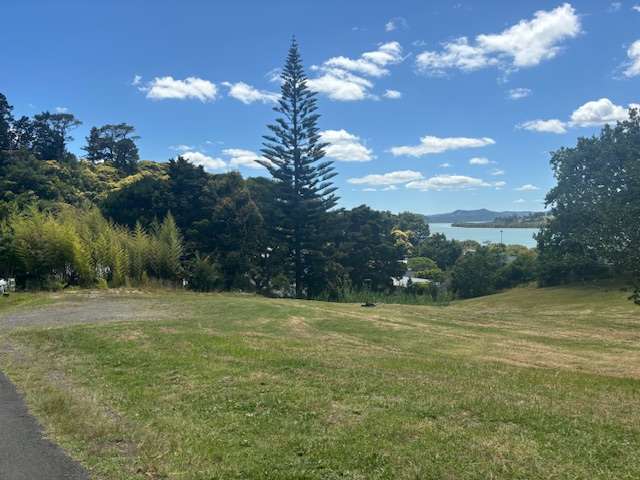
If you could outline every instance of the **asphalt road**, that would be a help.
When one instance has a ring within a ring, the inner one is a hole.
[[[69,458],[61,448],[44,438],[41,428],[37,421],[28,411],[23,399],[9,380],[0,371],[0,480],[72,480],[89,479],[88,475],[81,465]]]

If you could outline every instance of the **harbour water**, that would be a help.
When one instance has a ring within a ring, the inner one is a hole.
[[[506,244],[517,244],[532,248],[536,246],[536,242],[532,235],[537,233],[539,229],[531,228],[507,228],[501,229],[497,228],[472,228],[454,227],[449,223],[429,223],[431,233],[444,233],[448,239],[463,240],[474,240],[482,244],[486,242],[496,243],[500,243],[502,230],[502,241]]]

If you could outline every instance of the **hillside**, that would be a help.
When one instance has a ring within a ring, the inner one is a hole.
[[[518,215],[499,217],[489,222],[469,222],[453,223],[452,226],[466,228],[502,228],[506,229],[511,228],[541,228],[550,220],[545,212],[540,212],[523,216]]]
[[[476,222],[490,222],[498,218],[517,216],[526,216],[539,212],[527,211],[493,211],[486,209],[480,209],[476,210],[457,210],[447,213],[426,215],[427,221],[431,223],[453,223]]]
[[[0,351],[0,365],[25,394],[30,406],[46,427],[49,436],[63,445],[98,478],[150,478],[373,479],[454,478],[459,479],[638,478],[640,474],[640,367],[640,329],[637,309],[617,286],[598,285],[593,287],[525,288],[442,307],[383,305],[368,310],[356,305],[265,298],[247,295],[123,290],[20,295],[0,300],[0,334],[11,346]]]

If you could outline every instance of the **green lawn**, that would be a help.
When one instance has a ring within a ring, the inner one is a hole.
[[[440,307],[383,305],[369,310],[356,305],[269,299],[245,295],[174,293],[162,299],[162,319],[51,328],[28,328],[5,335],[13,347],[0,354],[0,365],[25,393],[31,407],[47,427],[48,433],[91,469],[97,478],[233,479],[640,479],[640,309],[626,300],[626,294],[613,287],[544,289],[520,288],[501,294]],[[165,293],[126,296],[132,303]],[[65,295],[33,302],[64,302]]]

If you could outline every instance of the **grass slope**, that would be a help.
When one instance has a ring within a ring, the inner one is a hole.
[[[15,331],[7,336],[12,348],[0,358],[0,364],[25,393],[30,404],[52,435],[94,472],[97,478],[227,479],[232,478],[289,479],[611,479],[640,479],[640,313],[618,289],[592,288],[517,289],[501,294],[442,307],[383,305],[371,310],[352,305],[272,299],[240,295],[203,295],[176,292],[162,299],[162,319]],[[134,306],[141,296],[133,294],[126,297]]]

